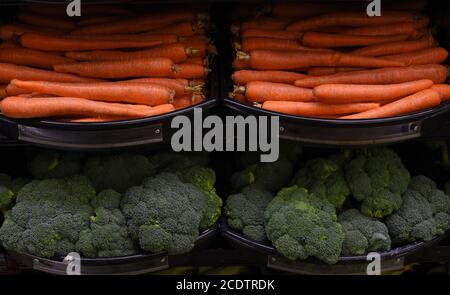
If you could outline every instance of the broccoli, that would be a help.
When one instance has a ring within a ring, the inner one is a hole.
[[[228,224],[234,229],[241,232],[246,236],[257,241],[263,241],[266,239],[266,235],[264,227],[264,212],[268,204],[275,197],[272,193],[261,188],[256,185],[251,185],[246,187],[238,194],[231,195],[227,198],[225,210],[227,217]]]
[[[121,194],[115,191],[110,189],[107,189],[102,191],[91,199],[91,205],[93,208],[97,208],[102,207],[108,209],[116,209],[120,207],[120,204],[122,196]]]
[[[80,232],[80,236],[78,241],[76,244],[76,250],[85,256],[90,257],[110,257],[131,255],[136,253],[137,249],[134,243],[129,236],[125,218],[119,209],[108,209],[101,207],[95,208],[95,215],[91,217],[90,228]]]
[[[208,153],[199,152],[189,153],[163,152],[161,153],[157,153],[149,157],[150,163],[155,167],[158,172],[166,172],[175,173],[182,170],[192,167],[204,167],[208,166],[209,162],[209,157]]]
[[[403,202],[401,208],[393,214],[387,217],[386,224],[389,230],[392,239],[394,243],[408,242],[412,242],[417,240],[430,241],[435,235],[439,235],[450,229],[450,196],[446,195],[443,191],[437,189],[436,183],[427,177],[420,175],[412,178],[407,191],[403,195]]]
[[[293,165],[292,161],[285,159],[280,159],[275,162],[254,164],[239,172],[234,173],[231,177],[231,185],[234,191],[240,191],[244,187],[253,183],[258,185],[265,189],[275,193],[286,185],[291,180],[293,172]]]
[[[345,236],[343,227],[337,221],[337,217],[335,211],[334,206],[326,200],[318,198],[308,193],[306,189],[295,186],[282,189],[269,204],[265,211],[265,228],[268,238],[273,244],[279,253],[291,260],[300,259],[305,259],[311,256],[330,264],[337,263],[341,252]]]
[[[349,162],[346,168],[346,178],[354,199],[362,203],[361,208],[362,213],[369,217],[382,218],[399,209],[402,203],[402,195],[406,190],[410,180],[410,175],[408,171],[402,164],[400,159],[396,153],[386,148],[375,148],[367,150],[354,158]]]
[[[44,150],[38,153],[30,160],[28,165],[31,174],[35,179],[58,178],[64,178],[76,175],[81,172],[82,162],[81,164],[82,156],[80,153],[68,152],[61,152]]]
[[[214,186],[216,181],[216,176],[214,170],[209,168],[199,167],[192,167],[180,171],[179,170],[177,174],[182,181],[190,183],[194,185],[203,192],[206,199],[207,207],[206,213],[202,219],[200,225],[200,231],[208,228],[215,224],[221,214],[222,200],[216,193],[216,190]]]
[[[343,227],[345,231],[345,239],[343,245],[342,253],[345,255],[362,255],[371,251],[383,251],[390,250],[391,246],[391,240],[386,225],[378,220],[361,214],[358,210],[353,208],[345,211],[338,216],[338,221]]]
[[[0,173],[0,212],[5,213],[9,210],[17,194],[22,187],[27,184],[30,180],[24,178],[20,178],[12,179],[9,175]]]
[[[350,194],[350,190],[346,181],[342,164],[345,161],[342,161],[343,156],[339,155],[340,156],[334,156],[327,158],[317,158],[308,161],[302,169],[300,169],[294,177],[293,184],[308,189],[313,194],[320,198],[325,199],[332,203],[337,210],[341,210],[347,198]]]
[[[140,184],[145,178],[155,174],[155,167],[151,164],[147,158],[141,155],[123,154],[117,154],[115,155],[111,155],[95,157],[92,157],[87,160],[84,167],[84,173],[92,182],[96,190],[99,191],[106,189],[112,189],[121,193],[125,192],[129,187]]]
[[[170,254],[179,254],[188,252],[194,247],[194,243],[199,235],[199,226],[205,215],[207,210],[207,204],[204,193],[191,184],[182,182],[176,174],[164,172],[152,177],[148,178],[144,180],[141,186],[132,187],[126,191],[121,202],[122,211],[127,220],[129,232],[132,239],[139,242],[140,247],[145,251],[157,252],[165,250]]]
[[[16,199],[16,203],[11,210],[7,212],[5,221],[0,230],[0,238],[5,248],[44,257],[52,257],[56,255],[64,255],[75,250],[75,244],[79,238],[79,232],[89,227],[90,217],[93,212],[90,202],[95,195],[95,191],[88,179],[82,176],[75,176],[68,179],[58,179],[34,180],[23,187],[19,192]]]

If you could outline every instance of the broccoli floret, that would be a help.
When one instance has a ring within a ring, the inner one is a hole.
[[[52,257],[56,255],[65,255],[69,252],[75,250],[75,244],[79,238],[79,232],[89,227],[90,217],[93,212],[90,202],[95,195],[95,191],[88,179],[82,176],[75,176],[68,179],[56,179],[36,180],[29,183],[20,190],[16,199],[16,203],[7,215],[7,220],[0,229],[0,238],[5,248],[44,257]]]
[[[171,254],[179,254],[188,252],[192,249],[199,234],[199,229],[200,223],[207,211],[207,204],[204,193],[191,184],[182,182],[175,174],[163,172],[153,177],[148,178],[144,180],[141,186],[136,186],[127,190],[123,197],[121,204],[122,211],[127,220],[129,232],[132,239],[139,242],[141,248],[146,251],[156,252],[164,250]]]
[[[102,191],[94,197],[92,198],[91,203],[92,207],[95,208],[102,207],[108,209],[116,209],[120,207],[121,198],[122,198],[121,194],[111,189],[107,189]]]
[[[152,154],[149,158],[150,163],[155,167],[158,172],[165,172],[176,173],[179,171],[192,167],[207,167],[209,163],[209,154],[202,152],[185,153],[167,152]]]
[[[30,181],[30,180],[24,178],[20,178],[12,179],[9,175],[0,173],[0,211],[5,214],[10,208],[13,203],[17,194],[22,187]]]
[[[436,235],[442,234],[450,228],[450,196],[446,195],[443,191],[437,189],[436,183],[430,179],[424,176],[416,176],[412,178],[407,191],[403,195],[403,202],[401,208],[393,214],[387,217],[386,224],[394,243],[411,242],[418,240],[429,241]]]
[[[95,208],[95,215],[91,217],[90,228],[81,231],[79,240],[76,244],[77,251],[88,257],[106,257],[125,256],[135,254],[137,250],[136,246],[129,236],[125,218],[119,209],[108,209],[101,207]]]
[[[268,204],[275,197],[272,193],[261,188],[256,185],[251,185],[246,187],[238,194],[231,195],[227,198],[225,210],[228,219],[227,220],[231,228],[241,232],[246,236],[257,241],[262,241],[266,239],[266,235],[264,227],[264,212]]]
[[[279,253],[291,260],[300,259],[305,259],[311,256],[319,259],[329,264],[337,263],[341,252],[344,239],[344,229],[337,221],[337,217],[333,205],[327,201],[316,197],[308,193],[306,189],[295,186],[282,189],[269,204],[265,212],[265,227],[268,239],[271,241]]]
[[[80,173],[82,165],[81,161],[83,156],[79,153],[69,152],[64,152],[50,151],[44,150],[36,154],[29,162],[29,169],[33,178],[37,179],[56,178],[64,178],[76,175]]]
[[[292,177],[293,173],[293,165],[292,161],[285,159],[280,159],[275,162],[254,164],[239,172],[234,173],[231,177],[231,185],[234,191],[240,191],[242,188],[251,184],[256,184],[267,190],[271,191],[275,193],[287,184],[288,184]]]
[[[342,253],[345,255],[361,255],[373,251],[383,251],[390,250],[391,246],[391,240],[386,225],[376,219],[362,215],[357,209],[349,209],[340,214],[337,221],[342,225],[345,231],[345,239],[343,245]]]
[[[390,214],[401,207],[402,200],[401,196],[406,190],[410,180],[410,175],[407,169],[404,167],[396,153],[386,148],[373,148],[365,151],[350,161],[346,168],[346,178],[354,199],[362,203],[361,208],[362,213],[368,216],[378,218],[382,218]]]
[[[111,155],[95,157],[92,157],[87,160],[84,167],[84,173],[92,182],[96,190],[99,191],[106,189],[112,189],[118,192],[123,193],[130,187],[141,184],[142,181],[155,173],[155,167],[151,164],[147,158],[141,155],[125,154],[117,154],[115,155]]]
[[[215,187],[216,177],[215,171],[209,168],[199,167],[192,167],[180,171],[179,170],[177,174],[182,181],[190,183],[194,185],[203,192],[206,199],[207,207],[206,213],[202,219],[200,225],[200,231],[208,228],[215,224],[220,216],[221,212],[222,203],[222,199],[217,195]]]
[[[344,171],[342,165],[342,155],[338,156],[334,156],[327,158],[317,158],[308,161],[303,168],[298,171],[294,178],[293,183],[294,184],[300,187],[304,187],[313,194],[320,198],[325,199],[332,203],[337,210],[341,209],[350,193],[350,190],[346,181]]]

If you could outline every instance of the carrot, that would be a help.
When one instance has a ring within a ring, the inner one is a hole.
[[[164,58],[153,58],[151,59],[137,59],[129,60],[109,61],[87,62],[69,64],[55,65],[54,70],[59,73],[74,73],[86,77],[113,79],[123,78],[144,77],[167,77],[171,75],[174,64],[170,59]]]
[[[433,87],[433,81],[429,80],[418,80],[416,81],[406,82],[397,84],[377,85],[340,84],[326,84],[318,86],[313,89],[313,93],[317,101],[327,103],[342,103],[365,102],[377,102],[387,100],[392,100],[401,98],[418,92]]]
[[[418,18],[416,14],[407,12],[388,11],[384,11],[381,16],[373,17],[369,17],[366,12],[348,12],[332,13],[306,19],[297,21],[285,27],[287,31],[302,31],[304,32],[327,27],[338,26],[348,26],[355,27],[371,25],[381,25],[402,22],[415,22]]]
[[[276,101],[304,101],[302,102],[314,101],[314,97],[312,89],[306,89],[293,86],[293,85],[278,83],[256,81],[252,81],[247,83],[245,87],[241,86],[236,87],[234,93],[241,94],[245,94],[247,101],[252,102],[262,102],[271,100]]]
[[[62,31],[54,30],[46,28],[40,28],[28,25],[22,24],[6,24],[0,26],[0,38],[3,40],[12,40],[16,37],[24,34],[25,33],[39,33],[46,34],[44,33],[51,34],[60,34],[64,33]]]
[[[384,56],[382,58],[395,60],[404,62],[412,65],[433,64],[437,64],[444,63],[447,59],[449,54],[447,50],[443,48],[439,47],[429,48],[409,53],[394,55]]]
[[[123,107],[119,107],[106,102],[94,101],[80,98],[68,97],[41,97],[25,98],[16,96],[14,97],[7,97],[1,101],[1,111],[5,116],[13,118],[32,118],[55,117],[80,116],[102,116],[100,115],[115,116],[140,117],[145,115],[142,111],[138,111]]]
[[[249,69],[250,67],[248,58],[247,60],[236,57],[233,61],[232,64],[233,69],[236,70],[240,70]]]
[[[370,46],[352,51],[351,53],[356,55],[365,56],[373,56],[371,57],[379,56],[383,56],[387,55],[398,54],[412,52],[423,49],[433,47],[436,45],[436,42],[432,36],[427,36],[417,40],[407,41],[401,41],[389,43]]]
[[[7,96],[15,96],[27,94],[31,94],[33,92],[16,86],[10,83],[9,83],[6,88],[5,90],[7,94]]]
[[[124,19],[124,20],[106,23],[84,27],[73,31],[72,34],[90,35],[91,34],[112,34],[133,33],[137,33],[160,29],[172,24],[185,21],[193,21],[196,17],[195,13],[188,10],[179,10],[177,11],[160,12],[139,17]]]
[[[195,25],[191,22],[181,22],[179,23],[173,24],[167,27],[166,27],[152,31],[142,33],[139,35],[146,36],[156,34],[173,34],[179,36],[192,36],[201,28],[200,24],[199,26]]]
[[[72,38],[34,33],[24,33],[20,38],[20,43],[23,47],[47,51],[55,51],[86,50],[109,49],[132,48],[143,48],[154,47],[163,43],[160,41],[131,41],[109,40],[90,40],[79,38]]]
[[[262,71],[240,70],[242,71],[237,71],[233,73],[232,78],[235,84],[240,85],[244,85],[249,82],[254,81],[259,81],[279,83],[293,84],[297,80],[299,80],[307,76],[302,74],[292,72],[278,71]]]
[[[173,78],[178,79],[178,78],[187,79],[192,79],[205,78],[207,75],[208,71],[203,65],[191,64],[176,64],[174,68],[174,70],[169,76],[169,78]]]
[[[63,30],[70,31],[76,28],[76,24],[74,22],[67,19],[63,19],[59,18],[59,19],[52,18],[40,16],[36,14],[26,13],[19,13],[17,17],[19,21],[29,25],[41,27],[54,28]],[[65,15],[67,14],[62,14]]]
[[[309,50],[309,48],[301,45],[299,41],[295,40],[282,40],[274,38],[255,38],[244,38],[242,41],[242,46],[241,50],[248,52],[259,49],[264,50],[290,51],[303,50]]]
[[[303,35],[303,33],[301,32],[290,32],[282,30],[268,30],[261,28],[259,29],[249,29],[242,31],[240,36],[243,39],[255,37],[260,38],[286,39],[287,40],[296,40],[300,39]]]
[[[440,93],[441,97],[443,101],[446,101],[450,99],[450,85],[446,84],[437,84],[432,86],[432,89]]]
[[[344,72],[359,71],[364,70],[363,68],[349,67],[312,67],[314,68],[309,68],[307,72],[309,76],[320,76],[329,75],[337,73]]]
[[[0,44],[0,49],[9,48],[20,48],[22,47],[18,44],[14,42],[10,41],[5,41],[1,43]]]
[[[11,84],[20,88],[33,92],[37,92],[69,97],[76,97],[94,100],[99,100],[113,102],[123,102],[154,106],[170,102],[173,98],[175,93],[167,87],[153,84],[146,84],[138,82],[117,83],[111,82],[87,83],[68,83],[37,81],[28,81],[12,80]]]
[[[184,96],[182,97],[176,98],[172,104],[175,108],[176,109],[181,109],[192,106],[193,102],[192,103],[192,98],[189,96]]]
[[[430,65],[417,65],[406,67],[394,68],[390,68],[371,70],[348,72],[339,73],[331,75],[314,77],[308,77],[295,81],[295,85],[299,87],[313,88],[320,85],[327,84],[368,84],[372,85],[383,84],[391,84],[400,83],[424,79],[432,80],[436,84],[440,84],[446,81],[448,73],[447,68],[441,65],[434,64]]]
[[[378,25],[366,26],[353,29],[343,32],[343,34],[352,35],[375,36],[398,35],[404,35],[411,36],[416,33],[416,28],[412,22],[402,22],[398,23],[395,23],[383,25]]]
[[[356,114],[342,117],[339,119],[372,119],[390,117],[398,116],[420,111],[428,109],[434,107],[438,106],[441,102],[441,98],[440,94],[436,91],[431,89],[427,89],[422,91],[385,105],[381,106],[378,108]]]
[[[6,91],[7,84],[0,84],[0,99],[4,98],[4,97],[8,96],[7,92]]]
[[[237,101],[242,103],[246,103],[247,101],[246,97],[244,96],[246,95],[235,93],[236,94],[230,93],[230,98],[232,98]]]
[[[282,51],[252,50],[249,55],[238,51],[238,58],[249,61],[249,64],[251,68],[259,70],[289,70],[301,68],[307,68],[315,66],[337,66],[374,68],[387,67],[405,66],[406,64],[402,62],[379,58],[365,57],[349,54],[335,52],[303,51],[294,52],[290,51],[280,52]]]
[[[175,97],[179,97],[184,96],[188,94],[192,94],[194,92],[201,92],[203,85],[190,85],[190,81],[186,79],[180,79],[158,78],[139,78],[141,79],[136,79],[125,81],[115,82],[118,83],[123,83],[136,82],[154,84],[166,87],[172,89],[175,93]]]
[[[209,50],[208,46],[208,42],[206,38],[202,36],[194,36],[192,37],[180,37],[179,42],[180,42],[186,46],[184,47],[195,49],[195,54],[194,52],[192,56],[197,56],[204,57],[206,54],[207,50]]]
[[[373,45],[380,44],[397,41],[403,41],[408,39],[409,35],[403,34],[405,35],[373,36],[362,36],[339,34],[322,33],[314,32],[308,32],[303,35],[302,40],[302,44],[309,47],[316,48],[324,48],[347,47],[353,47]]]
[[[26,80],[33,81],[40,80],[60,82],[80,82],[99,81],[95,79],[90,79],[74,75],[61,73],[57,73],[50,71],[32,68],[30,67],[13,65],[13,64],[0,63],[0,81],[8,82],[14,79]]]
[[[174,110],[174,108],[172,104],[165,104],[157,105],[152,107],[145,105],[124,104],[122,103],[111,103],[111,105],[114,105],[131,109],[132,110],[140,111],[144,113],[145,117],[158,115],[161,114],[170,112]]]
[[[153,34],[149,35],[127,34],[118,34],[116,35],[67,35],[64,37],[75,39],[101,40],[106,40],[129,41],[138,41],[142,42],[159,41],[163,44],[167,44],[174,43],[178,42],[178,36],[173,34]]]
[[[254,20],[244,22],[240,25],[239,29],[241,30],[254,29],[258,29],[263,28],[267,30],[284,30],[284,29],[291,21],[291,20],[284,18],[275,18],[265,17],[267,18],[262,18]]]
[[[37,67],[41,68],[52,69],[55,64],[61,64],[75,62],[75,61],[69,58],[59,56],[48,53],[38,51],[29,49],[21,48],[5,48],[0,50],[0,62],[13,63],[19,65],[24,65]]]
[[[196,52],[196,50],[191,48],[185,47],[185,45],[180,43],[174,43],[165,45],[164,45],[149,49],[131,52],[117,51],[103,51],[81,52],[67,52],[66,56],[75,60],[88,61],[129,60],[133,59],[150,58],[168,58],[175,62],[184,62],[188,57],[193,56]]]
[[[192,56],[188,58],[184,61],[184,63],[193,64],[201,65],[205,65],[205,62],[201,57],[197,56]]]
[[[316,116],[339,115],[344,115],[363,112],[369,110],[374,109],[380,106],[378,103],[354,103],[332,104],[328,104],[317,102],[306,102],[284,101],[265,101],[262,106],[262,108],[271,111],[275,112],[288,114],[292,115],[307,116]]]

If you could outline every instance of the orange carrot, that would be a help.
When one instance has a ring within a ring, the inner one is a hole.
[[[191,64],[176,64],[174,68],[174,70],[169,76],[169,78],[173,78],[178,79],[178,78],[187,79],[194,79],[205,78],[207,75],[208,71],[203,65]]]
[[[306,102],[284,101],[265,101],[262,106],[262,108],[271,111],[275,112],[301,116],[315,116],[338,115],[344,115],[358,113],[374,109],[380,106],[378,103],[354,103],[332,104],[328,104],[317,102]]]
[[[118,34],[116,35],[67,35],[64,37],[75,39],[101,40],[106,40],[129,41],[137,41],[142,42],[159,41],[163,44],[167,44],[174,43],[178,42],[178,36],[171,34],[153,34],[149,35],[129,34]]]
[[[237,57],[233,60],[232,65],[233,69],[236,70],[241,70],[248,69],[250,68],[249,61],[250,60],[247,60],[241,59]]]
[[[200,92],[203,86],[204,85],[194,85],[193,87],[187,79],[180,79],[158,78],[139,78],[141,79],[136,79],[125,81],[115,82],[118,83],[123,83],[136,82],[154,84],[166,87],[172,89],[175,93],[175,97],[179,97],[196,92]]]
[[[4,83],[0,84],[0,99],[4,98],[4,97],[8,96],[8,95],[6,91],[7,84],[2,84]]]
[[[250,38],[254,37],[265,38],[283,39],[292,40],[296,40],[300,39],[303,35],[303,33],[301,32],[290,32],[282,30],[267,30],[262,28],[258,29],[249,29],[242,31],[241,36],[242,39]]]
[[[22,47],[18,44],[14,42],[10,41],[5,41],[0,43],[0,49],[9,48],[20,48]]]
[[[378,25],[366,26],[353,29],[343,32],[343,34],[352,35],[375,36],[398,35],[404,35],[411,36],[417,33],[413,22],[401,22],[399,23],[395,23],[383,25]]]
[[[20,96],[26,94],[30,94],[33,92],[16,86],[10,83],[11,84],[8,84],[5,90],[7,94],[7,96]]]
[[[276,101],[304,101],[302,102],[314,101],[314,97],[312,89],[306,89],[287,84],[257,81],[247,82],[246,87],[242,86],[237,86],[234,93],[241,94],[245,94],[247,101],[252,102],[262,102],[271,100]]]
[[[179,43],[180,42],[185,45],[186,48],[190,48],[195,49],[195,51],[192,56],[197,56],[204,57],[206,54],[207,50],[209,50],[208,46],[208,42],[206,38],[202,36],[195,36],[191,37],[180,37]]]
[[[13,118],[32,118],[55,117],[82,116],[100,116],[104,115],[111,116],[117,116],[138,117],[146,115],[142,112],[123,107],[119,107],[106,102],[94,101],[80,98],[66,97],[37,97],[29,98],[19,97],[7,97],[1,101],[1,111],[5,116]]]
[[[373,56],[371,57],[389,55],[405,53],[412,52],[423,49],[433,47],[436,45],[436,42],[432,36],[427,36],[418,40],[406,41],[402,41],[383,44],[378,45],[370,46],[352,51],[351,53],[356,55],[365,56]]]
[[[32,66],[40,68],[52,69],[55,64],[71,63],[76,61],[69,58],[63,57],[48,53],[42,52],[36,50],[21,48],[5,48],[0,50],[0,62],[11,63],[19,65],[23,65]]]
[[[233,73],[232,78],[236,85],[244,85],[249,82],[254,81],[259,81],[279,83],[293,84],[297,80],[299,80],[307,76],[302,74],[292,72],[278,71],[262,71],[240,70],[242,71],[237,71]]]
[[[164,58],[154,58],[150,59],[139,59],[115,61],[81,62],[81,63],[54,65],[54,71],[61,73],[74,73],[86,77],[113,79],[123,78],[144,77],[168,77],[173,73],[174,65],[170,59]]]
[[[431,65],[419,65],[397,68],[389,68],[381,69],[338,73],[332,75],[313,77],[308,77],[295,81],[295,85],[300,87],[313,88],[320,85],[327,84],[368,84],[372,85],[383,84],[391,84],[400,83],[424,79],[432,80],[436,84],[440,84],[446,82],[448,72],[445,66],[433,64]]]
[[[16,37],[28,32],[29,33],[40,33],[45,34],[43,33],[52,34],[61,34],[62,32],[57,30],[53,30],[46,28],[40,28],[28,25],[20,24],[6,24],[0,26],[0,38],[3,40],[12,40]]]
[[[315,66],[335,66],[358,67],[376,68],[385,67],[392,67],[405,66],[404,62],[383,59],[379,58],[365,57],[349,54],[335,52],[303,51],[291,52],[293,51],[286,51],[252,50],[249,55],[238,52],[238,58],[249,61],[249,64],[251,68],[259,70],[289,70],[301,68],[307,68]]]
[[[398,99],[432,87],[434,82],[430,80],[418,80],[416,81],[406,82],[397,84],[377,85],[340,84],[326,84],[318,86],[313,89],[313,93],[317,101],[325,103],[342,103],[365,102],[375,102]]]
[[[429,48],[409,53],[400,54],[396,55],[383,56],[382,58],[395,60],[404,62],[412,65],[433,64],[437,64],[444,63],[447,59],[449,54],[447,50],[443,48],[439,47],[435,47],[433,48]]]
[[[355,27],[371,25],[381,25],[402,22],[415,22],[417,19],[417,14],[406,12],[394,12],[384,11],[381,16],[373,17],[369,17],[366,12],[350,12],[332,13],[297,21],[287,26],[285,30],[292,31],[302,31],[304,32],[326,27],[339,26],[350,26]]]
[[[282,40],[274,38],[265,38],[254,37],[250,38],[244,38],[242,41],[242,46],[241,50],[248,52],[259,49],[264,50],[290,51],[303,50],[312,50],[309,48],[301,45],[299,41],[295,40]]]
[[[68,83],[37,81],[28,81],[12,80],[11,84],[20,88],[33,92],[37,92],[51,94],[60,96],[85,98],[85,99],[106,101],[113,102],[123,102],[154,106],[170,102],[174,96],[174,91],[164,86],[152,84],[146,84],[138,82],[117,83],[113,82],[83,83]]]
[[[47,81],[64,82],[80,82],[99,81],[95,79],[90,79],[74,75],[61,73],[57,73],[50,71],[32,68],[30,67],[13,65],[13,64],[0,63],[0,81],[8,82],[14,79],[17,79],[30,81],[43,80]]]
[[[201,57],[197,56],[192,56],[188,58],[184,61],[184,63],[193,64],[201,65],[205,65],[205,62]]]
[[[302,40],[302,44],[309,47],[316,48],[323,48],[346,47],[353,47],[373,45],[380,44],[397,41],[403,41],[408,39],[409,35],[399,35],[377,36],[366,36],[352,35],[336,34],[324,33],[312,32],[308,32],[303,35]]]
[[[320,76],[329,75],[337,73],[344,72],[359,71],[364,70],[363,68],[347,67],[314,67],[308,69],[307,74],[313,76]]]
[[[446,101],[450,99],[450,85],[446,84],[436,84],[438,85],[433,85],[432,89],[440,93],[441,97],[443,101]]]
[[[170,26],[159,29],[153,31],[142,33],[139,35],[146,36],[154,34],[173,34],[179,36],[193,36],[196,32],[196,30],[200,28],[192,24],[192,22],[180,22],[182,23],[178,23],[170,25]]]
[[[73,31],[72,34],[81,34],[85,35],[96,34],[111,34],[134,33],[139,33],[159,29],[175,23],[186,21],[193,21],[196,17],[195,13],[188,10],[180,10],[178,11],[160,12],[139,17],[125,19],[125,20],[83,27]]]
[[[164,45],[149,49],[131,52],[117,51],[102,51],[80,52],[67,52],[66,55],[67,57],[82,61],[102,61],[125,60],[147,58],[168,58],[177,63],[184,62],[188,57],[192,56],[196,53],[195,49],[185,47],[185,45],[180,43],[175,43],[171,44]]]
[[[245,95],[237,93],[233,94],[234,93],[230,93],[230,98],[232,98],[237,101],[242,103],[246,103],[247,101],[246,97],[245,96]]]
[[[109,49],[132,48],[146,48],[163,44],[161,41],[131,41],[109,40],[90,40],[79,38],[75,38],[40,34],[36,33],[24,33],[20,38],[20,43],[23,47],[47,51],[53,51],[88,50]]]
[[[53,28],[60,29],[67,31],[72,30],[76,28],[76,24],[72,21],[67,19],[58,19],[40,16],[36,14],[26,13],[19,13],[17,17],[19,21],[29,25],[41,27]]]
[[[175,108],[176,109],[181,109],[192,106],[193,102],[192,101],[192,97],[188,96],[184,96],[182,97],[176,98],[172,104]]]
[[[342,117],[339,119],[371,119],[391,117],[398,116],[421,111],[438,106],[441,102],[441,95],[436,91],[431,89],[427,89],[414,94],[393,102],[382,106],[378,108],[356,114]]]

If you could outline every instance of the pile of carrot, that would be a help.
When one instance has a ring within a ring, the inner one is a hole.
[[[366,2],[319,3],[315,2],[277,2],[252,12],[243,13],[236,10],[231,28],[235,53],[232,78],[235,85],[231,97],[243,103],[249,103],[270,111],[300,116],[340,119],[372,119],[399,116],[433,108],[450,99],[450,85],[446,85],[448,70],[444,65],[448,58],[448,51],[438,45],[430,29],[430,19],[423,12],[427,5],[427,0],[402,0],[383,5],[381,17],[369,17],[366,13]]]
[[[68,18],[64,5],[31,5],[20,9],[13,23],[0,25],[0,108],[3,115],[13,118],[49,118],[77,122],[104,122],[139,118],[158,115],[200,103],[204,98],[204,87],[208,73],[209,59],[215,51],[209,39],[209,15],[200,7],[179,9],[166,5],[145,14],[136,8],[126,9],[118,6],[90,5],[84,9],[82,17]]]

